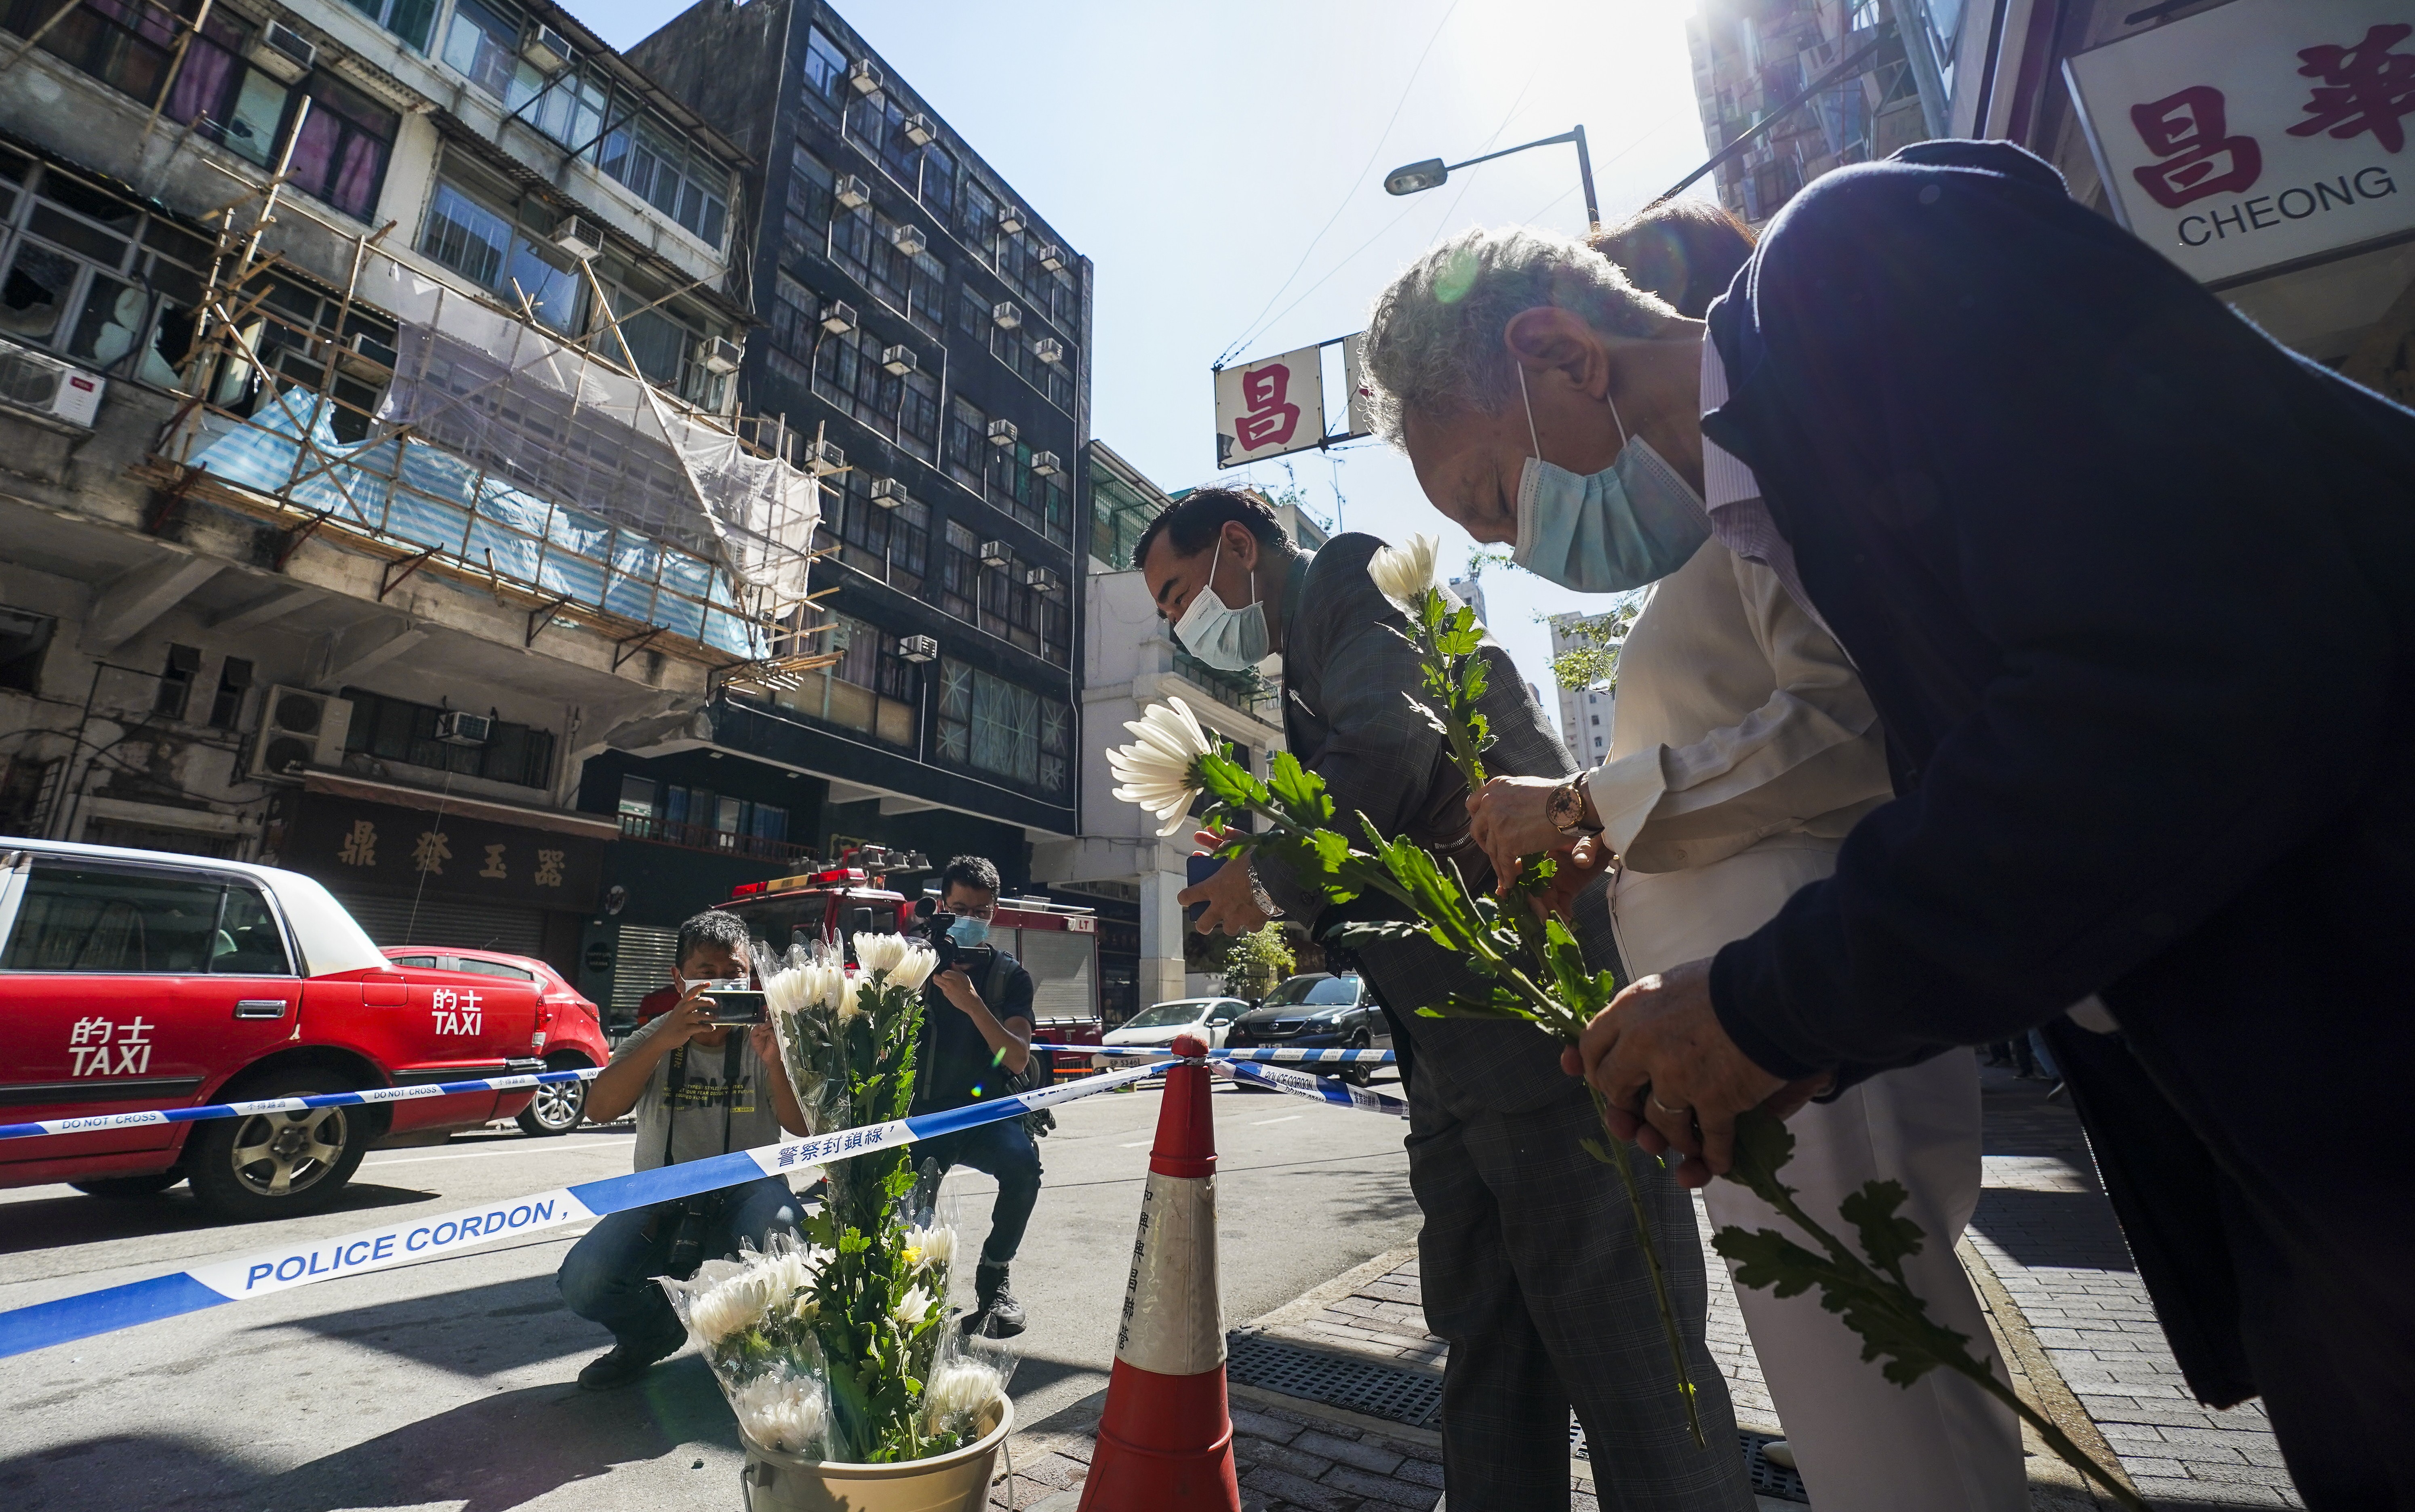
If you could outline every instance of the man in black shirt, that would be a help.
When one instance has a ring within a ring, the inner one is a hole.
[[[941,908],[956,917],[950,933],[958,949],[954,967],[934,975],[924,989],[924,1029],[918,1058],[913,1114],[943,1112],[997,1097],[1030,1065],[1034,989],[1033,978],[1012,956],[985,942],[999,887],[998,872],[988,859],[966,856],[952,861],[942,875]],[[1000,1339],[1023,1332],[1024,1311],[1008,1292],[1009,1269],[1039,1195],[1042,1168],[1034,1142],[1021,1118],[1008,1118],[940,1137],[922,1145],[922,1156],[944,1171],[959,1163],[993,1175],[999,1185],[989,1231],[976,1272],[977,1307],[964,1320],[965,1330]]]

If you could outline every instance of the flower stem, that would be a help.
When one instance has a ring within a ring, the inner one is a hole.
[[[1639,1236],[1639,1244],[1645,1258],[1661,1325],[1676,1375],[1690,1433],[1698,1448],[1707,1447],[1697,1407],[1697,1393],[1687,1365],[1661,1261],[1658,1238],[1632,1170],[1627,1144],[1611,1130],[1607,1102],[1602,1093],[1588,1082],[1587,1087],[1605,1137],[1603,1141],[1628,1196]]]

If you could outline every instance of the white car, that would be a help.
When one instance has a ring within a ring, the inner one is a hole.
[[[1230,1025],[1251,1008],[1247,1000],[1220,996],[1173,1000],[1153,1005],[1102,1038],[1102,1046],[1170,1047],[1177,1038],[1186,1034],[1197,1035],[1211,1049],[1224,1047]],[[1096,1063],[1102,1068],[1132,1064],[1122,1057],[1099,1057]]]

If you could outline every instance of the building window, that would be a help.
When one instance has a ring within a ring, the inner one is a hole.
[[[1023,784],[1051,798],[1061,799],[1070,793],[1072,718],[1068,705],[952,659],[942,661],[938,747],[942,760]]]
[[[809,387],[818,329],[817,313],[821,303],[817,296],[784,274],[776,274],[770,315],[770,365],[774,372],[792,382]]]
[[[38,694],[40,670],[55,628],[55,618],[0,606],[0,689]]]
[[[313,74],[307,87],[313,105],[293,139],[289,181],[296,187],[359,219],[368,220],[373,212],[400,117],[321,72]]]
[[[138,100],[150,101],[156,97],[179,30],[175,18],[189,13],[194,0],[184,0],[173,7],[155,7],[144,0],[87,0],[43,34],[41,49]],[[6,25],[20,37],[32,37],[60,8],[54,0],[14,0],[8,9]]]
[[[551,781],[554,737],[549,731],[496,720],[488,741],[478,745],[453,744],[437,739],[438,723],[445,710],[347,687],[342,695],[354,705],[346,742],[347,752],[518,786],[543,788]]]
[[[156,688],[153,713],[166,718],[182,720],[188,708],[192,684],[200,664],[199,649],[172,643],[167,649],[165,666]]]
[[[662,134],[644,120],[608,133],[599,146],[599,166],[652,205],[717,250],[723,244],[728,216],[728,172],[709,157]]]
[[[519,27],[479,0],[456,0],[454,18],[448,31],[442,55],[442,60],[481,88],[501,99],[506,93],[518,61]]]
[[[978,557],[979,539],[969,528],[950,519],[945,525],[941,564],[938,581],[937,605],[945,612],[968,623],[974,621],[978,611],[981,567]]]
[[[542,207],[516,202],[511,211],[496,210],[454,183],[440,180],[430,203],[420,249],[437,261],[501,294],[515,308],[526,301],[545,325],[573,337],[581,333],[586,292],[582,280],[546,242],[549,236],[520,222],[548,218]]]
[[[199,301],[211,245],[127,201],[0,148],[0,335],[31,345],[48,347],[94,367],[163,388],[175,386],[195,329],[189,311]]]
[[[353,8],[422,52],[428,52],[437,7],[436,0],[346,0]]]
[[[640,776],[624,774],[622,781],[617,812],[622,815],[643,818],[655,817],[657,785],[653,780]]]
[[[939,384],[935,377],[919,369],[904,375],[897,439],[903,446],[924,461],[937,463],[939,427]]]
[[[954,225],[955,191],[957,167],[952,155],[936,141],[924,147],[922,178],[922,201],[932,209],[942,225]]]
[[[832,40],[817,26],[809,26],[806,43],[804,67],[804,97],[818,112],[830,119],[836,119],[844,104],[848,60]]]
[[[952,398],[946,445],[947,469],[952,477],[978,495],[983,492],[983,479],[987,466],[987,416],[960,396]]]
[[[961,207],[957,224],[961,239],[985,262],[994,262],[998,216],[998,200],[989,189],[968,174],[962,186]]]
[[[895,636],[847,616],[832,616],[832,628],[815,638],[839,658],[833,665],[804,674],[802,686],[778,691],[773,701],[780,707],[910,751],[917,745],[921,694],[920,668],[895,654]]]
[[[827,253],[834,207],[832,170],[801,145],[794,150],[786,206],[787,259],[792,262],[807,251]]]
[[[245,698],[254,681],[254,664],[248,659],[229,656],[222,663],[221,673],[208,719],[209,727],[222,730],[232,730],[238,726]]]

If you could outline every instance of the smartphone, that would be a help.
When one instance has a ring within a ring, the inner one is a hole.
[[[747,1026],[769,1022],[765,995],[752,987],[747,978],[713,981],[708,984],[703,996],[712,1003],[708,1021],[717,1026]]]
[[[1227,863],[1226,859],[1206,854],[1193,854],[1187,859],[1187,882],[1189,886],[1197,886],[1217,875]],[[1203,901],[1189,905],[1185,911],[1187,922],[1194,924],[1204,916],[1207,904]]]

